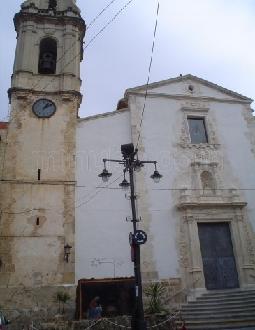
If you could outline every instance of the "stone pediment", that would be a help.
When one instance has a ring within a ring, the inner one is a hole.
[[[189,97],[205,99],[216,99],[226,101],[244,102],[249,104],[253,102],[253,100],[249,98],[208,81],[198,77],[197,77],[190,74],[178,77],[149,84],[148,87],[148,92],[149,96],[156,96]],[[132,94],[144,94],[146,91],[146,85],[133,88],[127,90],[125,95]]]
[[[207,195],[203,194],[197,195],[189,193],[185,188],[181,192],[177,206],[178,209],[182,209],[205,208],[224,208],[228,207],[235,208],[240,208],[246,207],[247,203],[243,201],[237,193],[235,189],[228,191],[228,193],[224,195]]]

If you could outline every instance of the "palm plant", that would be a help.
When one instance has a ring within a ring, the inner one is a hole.
[[[163,306],[162,302],[162,298],[165,290],[164,286],[160,283],[156,282],[158,283],[151,283],[144,291],[146,296],[148,296],[150,300],[149,301],[149,306],[147,310],[148,313],[151,314],[161,313],[166,311]]]

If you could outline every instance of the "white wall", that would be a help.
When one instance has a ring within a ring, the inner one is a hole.
[[[219,134],[219,138],[224,152],[223,164],[224,168],[224,176],[228,187],[233,187],[239,189],[240,194],[248,204],[246,208],[247,210],[249,219],[253,226],[253,230],[255,231],[255,206],[254,202],[255,198],[255,161],[254,142],[252,143],[250,133],[247,126],[247,122],[244,117],[244,114],[247,110],[247,106],[236,104],[229,104],[219,105],[213,102],[211,108],[215,115],[217,122]]]
[[[153,260],[157,268],[149,270],[158,272],[158,277],[162,279],[180,276],[179,264],[180,260],[180,232],[179,224],[182,219],[177,207],[179,201],[180,191],[183,187],[191,188],[192,184],[191,173],[191,162],[198,160],[206,162],[216,161],[218,165],[218,187],[225,189],[236,188],[242,199],[247,203],[248,219],[255,229],[255,207],[254,203],[255,193],[255,153],[250,150],[255,147],[251,143],[251,133],[248,129],[244,114],[249,115],[249,105],[237,101],[238,97],[232,97],[212,88],[202,86],[193,81],[189,81],[181,83],[160,87],[149,90],[149,95],[146,102],[146,109],[144,114],[140,142],[141,155],[145,159],[157,160],[160,173],[164,175],[161,181],[156,187],[150,180],[150,169],[146,170],[143,180],[139,182],[138,188],[144,185],[142,189],[143,198],[140,214],[144,205],[150,209],[150,215],[145,216],[144,222],[140,226],[146,230],[152,243],[152,250],[145,263]],[[184,107],[194,108],[199,107],[208,109],[208,121],[211,133],[216,135],[215,139],[220,147],[216,150],[184,149],[180,147],[183,125]],[[131,92],[129,96],[132,120],[132,125],[138,127],[145,97]],[[188,94],[187,86],[190,82],[194,85],[195,91],[192,95]],[[175,91],[177,95],[169,98],[162,94],[174,95]],[[137,134],[133,134],[134,144],[137,140]],[[183,98],[179,97],[183,93]]]
[[[140,153],[141,158],[158,161],[158,170],[163,176],[160,183],[156,184],[151,180],[150,176],[155,168],[147,166],[143,169],[144,175],[143,182],[140,181],[137,187],[138,193],[143,184],[147,187],[143,190],[143,194],[140,198],[145,199],[144,204],[148,205],[150,214],[149,216],[144,215],[140,227],[145,229],[148,234],[148,240],[153,246],[151,253],[144,262],[144,264],[149,263],[149,260],[154,260],[156,269],[149,269],[150,272],[157,271],[159,279],[175,278],[180,276],[179,268],[178,243],[178,223],[179,219],[176,208],[177,201],[175,196],[175,192],[168,190],[157,190],[160,189],[177,188],[175,182],[176,177],[183,171],[183,166],[187,165],[182,163],[182,156],[179,152],[177,153],[176,145],[179,139],[181,123],[180,120],[181,113],[178,112],[180,108],[180,102],[175,100],[161,97],[147,99],[146,109],[143,120],[142,130],[140,144],[144,152]],[[132,112],[137,112],[143,105],[143,97],[135,97],[130,104]],[[141,207],[139,213],[142,215],[143,211]],[[138,206],[143,202],[139,200]],[[143,195],[146,190],[146,196]],[[143,249],[147,249],[145,245]]]
[[[165,279],[181,277],[180,260],[180,228],[181,214],[177,207],[180,196],[180,190],[184,187],[191,188],[193,184],[192,180],[191,163],[198,160],[218,163],[217,174],[218,188],[223,189],[237,188],[243,200],[247,202],[248,218],[255,228],[255,208],[254,203],[255,189],[255,155],[252,151],[251,132],[247,124],[247,114],[249,118],[249,106],[236,96],[232,97],[212,88],[202,86],[193,81],[195,92],[190,96],[187,86],[191,82],[187,81],[184,86],[166,86],[149,91],[143,121],[139,146],[139,159],[158,161],[158,168],[163,177],[160,183],[156,185],[150,177],[154,169],[152,165],[145,166],[140,173],[136,173],[136,182],[138,213],[142,218],[139,228],[144,229],[148,235],[148,241],[141,249],[143,279]],[[79,122],[77,133],[77,177],[76,214],[76,279],[93,277],[98,278],[114,276],[114,263],[116,277],[133,275],[133,266],[130,260],[130,248],[128,242],[128,233],[133,230],[131,223],[125,221],[126,216],[131,215],[129,202],[122,191],[117,189],[100,189],[94,188],[102,185],[98,175],[102,170],[102,158],[121,158],[120,145],[131,142],[136,143],[144,101],[144,96],[130,92],[129,99],[130,112],[125,111],[87,119]],[[183,110],[186,106],[206,108],[210,146],[205,149],[189,148],[181,148],[185,114]],[[114,181],[121,173],[121,165],[108,167],[113,174],[110,182]],[[123,177],[121,177],[109,188],[117,188]],[[212,144],[217,142],[219,146],[215,149]],[[173,91],[179,92],[175,98]],[[164,93],[169,93],[172,97],[167,97]],[[179,97],[182,91],[183,97]],[[153,97],[149,96],[152,91]]]
[[[102,117],[97,117],[80,121],[77,130],[77,172],[76,215],[76,280],[83,278],[95,278],[114,277],[114,264],[115,266],[115,277],[133,276],[133,266],[130,260],[130,248],[128,238],[129,233],[132,229],[132,224],[126,221],[126,217],[130,216],[130,201],[125,198],[125,193],[120,189],[119,184],[123,179],[122,173],[123,169],[122,165],[109,164],[108,169],[112,174],[108,184],[103,184],[101,179],[97,175],[102,172],[103,166],[102,158],[114,158],[121,159],[121,154],[120,150],[121,144],[131,143],[130,122],[130,115],[128,111],[122,111]],[[107,189],[102,189],[97,187],[105,187],[112,182]]]

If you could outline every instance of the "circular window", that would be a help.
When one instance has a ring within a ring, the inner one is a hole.
[[[189,91],[192,92],[194,91],[194,86],[193,85],[189,85],[188,88]]]

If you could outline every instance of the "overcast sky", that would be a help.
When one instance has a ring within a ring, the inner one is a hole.
[[[158,81],[183,74],[190,73],[255,99],[255,0],[161,0],[158,27],[151,76],[151,82]],[[115,110],[118,100],[123,97],[124,91],[128,88],[146,83],[156,12],[157,0],[134,0],[118,17],[86,50],[84,60],[81,65],[81,77],[83,81],[82,92],[84,97],[80,112],[81,117]],[[0,62],[0,107],[1,120],[7,115],[8,102],[7,93],[10,83],[16,40],[12,18],[19,9],[21,0],[9,0],[0,13],[0,35],[1,39]],[[127,0],[118,0],[87,30],[86,43],[124,6]],[[111,0],[77,0],[87,25]]]

